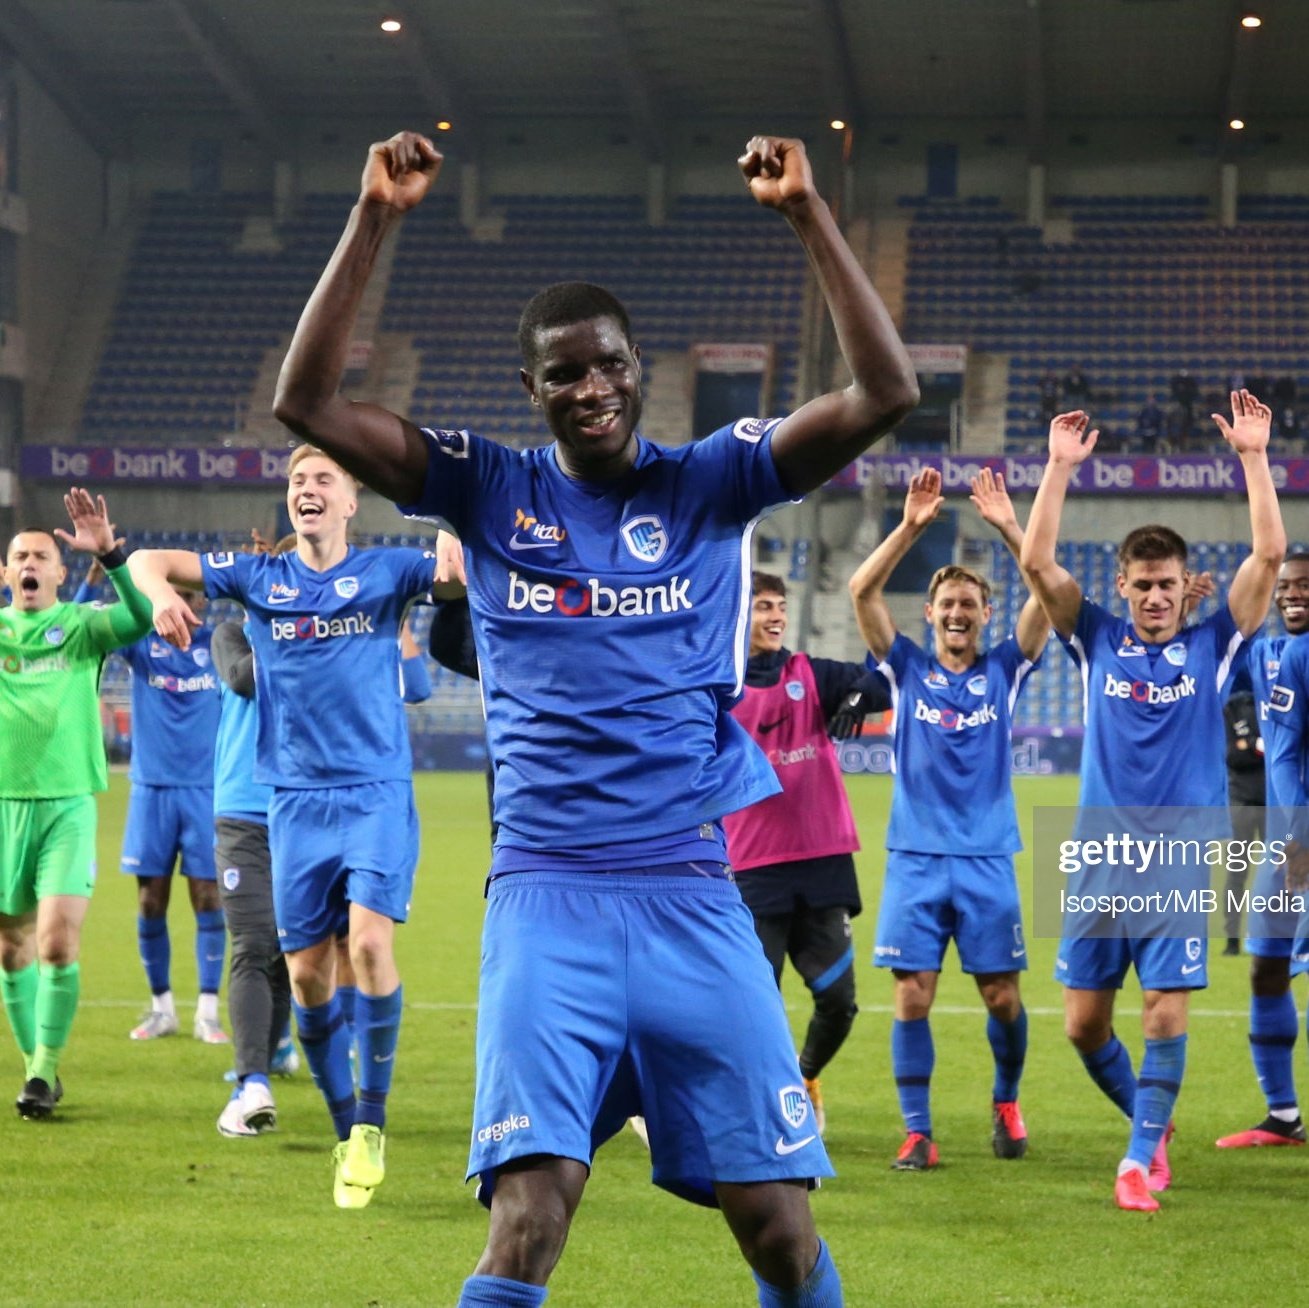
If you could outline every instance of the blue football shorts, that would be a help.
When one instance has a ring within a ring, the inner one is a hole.
[[[964,973],[983,975],[1027,970],[1027,953],[1022,926],[1020,903],[1012,856],[958,856],[889,850],[879,912],[873,960],[878,967],[907,971],[941,971],[948,942],[954,939]]]
[[[1060,942],[1053,978],[1065,987],[1088,990],[1121,989],[1128,967],[1134,967],[1141,987],[1148,990],[1202,989],[1207,987],[1207,937],[1199,935],[1185,938],[1160,937],[1103,939],[1065,936]]]
[[[140,877],[171,876],[180,857],[180,870],[185,876],[201,880],[215,880],[213,791],[211,787],[170,787],[135,783],[131,785],[120,863],[121,872]]]
[[[349,906],[352,902],[401,923],[407,919],[419,849],[418,823],[410,781],[383,781],[331,788],[275,789],[269,810],[269,845],[272,862],[274,908],[282,950],[296,951],[348,932]]]
[[[477,1041],[477,1079],[468,1176],[481,1176],[481,1200],[489,1205],[496,1168],[520,1156],[541,1155],[570,1158],[590,1166],[597,1148],[635,1114],[646,1118],[654,1182],[677,1196],[713,1206],[713,1183],[821,1178],[834,1174],[814,1122],[781,998],[744,903],[734,882],[693,876],[556,872],[502,874],[490,883],[483,937]]]

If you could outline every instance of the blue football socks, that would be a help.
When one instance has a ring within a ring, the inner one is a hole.
[[[308,1008],[294,1004],[301,1045],[315,1082],[326,1101],[338,1138],[346,1140],[355,1122],[356,1104],[350,1065],[350,1037],[335,994],[326,1004]]]
[[[1184,1034],[1170,1039],[1146,1039],[1140,1074],[1138,1080],[1132,1127],[1126,1158],[1144,1168],[1148,1167],[1172,1116],[1185,1068],[1187,1038]]]
[[[992,1015],[988,1015],[987,1036],[994,1058],[995,1068],[993,1087],[993,1100],[997,1103],[1013,1102],[1019,1098],[1019,1085],[1024,1067],[1028,1041],[1028,1020],[1025,1008],[1020,1008],[1018,1016],[1011,1022],[1007,1023]]]
[[[905,1021],[897,1019],[893,1022],[891,1041],[892,1062],[898,1097],[907,1132],[931,1136],[930,1082],[934,1064],[934,1046],[928,1018]]]
[[[760,1308],[843,1308],[843,1296],[840,1278],[825,1242],[820,1240],[818,1259],[812,1271],[801,1285],[792,1289],[783,1289],[770,1285],[755,1274]]]
[[[389,996],[371,996],[361,991],[357,994],[355,1035],[359,1061],[359,1100],[356,1121],[362,1124],[384,1127],[387,1096],[391,1085],[401,1017],[403,987],[399,986]]]
[[[138,941],[140,957],[144,967],[152,995],[162,995],[170,990],[171,947],[166,917],[150,918],[138,915]]]
[[[1289,990],[1281,996],[1251,996],[1249,1041],[1254,1067],[1270,1111],[1293,1110],[1297,1107],[1293,1065],[1293,1052],[1298,1032],[1298,1020],[1294,998]]]
[[[545,1302],[547,1295],[547,1288],[495,1276],[475,1275],[466,1279],[456,1308],[537,1308]]]
[[[1086,1069],[1102,1092],[1130,1119],[1133,1115],[1137,1091],[1137,1083],[1132,1067],[1130,1055],[1116,1035],[1111,1033],[1110,1038],[1100,1049],[1090,1053],[1079,1052]]]
[[[222,909],[205,911],[196,913],[196,942],[195,947],[199,992],[217,994],[220,988],[223,970],[226,940],[225,918]]]

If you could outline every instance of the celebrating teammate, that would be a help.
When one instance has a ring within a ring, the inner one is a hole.
[[[1246,950],[1251,956],[1250,980],[1251,990],[1249,1043],[1256,1076],[1267,1103],[1267,1117],[1255,1127],[1219,1138],[1218,1148],[1304,1145],[1306,1138],[1295,1086],[1293,1057],[1299,1024],[1291,988],[1291,956],[1298,925],[1297,915],[1275,909],[1286,889],[1284,868],[1268,859],[1255,870],[1252,905],[1247,921]],[[1248,664],[1259,728],[1266,750],[1269,733],[1280,730],[1286,711],[1295,707],[1273,693],[1274,686],[1281,684],[1280,667],[1289,650],[1309,628],[1309,554],[1291,554],[1279,570],[1273,597],[1285,634],[1258,637],[1249,645]],[[1266,785],[1265,801],[1270,814],[1304,804],[1303,786],[1295,786],[1284,796],[1274,785],[1274,769],[1265,766],[1259,772]]]
[[[1084,811],[1107,812],[1131,835],[1154,837],[1169,808],[1186,807],[1219,836],[1229,830],[1222,699],[1235,651],[1264,622],[1286,541],[1267,457],[1271,412],[1253,394],[1232,392],[1232,419],[1213,418],[1243,466],[1253,543],[1217,613],[1193,626],[1183,626],[1187,545],[1170,527],[1146,526],[1130,532],[1119,548],[1118,594],[1128,603],[1129,620],[1122,620],[1083,596],[1079,583],[1055,560],[1062,507],[1073,469],[1090,457],[1096,438],[1083,411],[1058,415],[1050,426],[1048,463],[1034,501],[1022,550],[1022,564],[1054,627],[1083,674],[1086,714],[1079,800]],[[1207,985],[1204,926],[1163,915],[1132,925],[1133,937],[1091,920],[1066,919],[1055,975],[1064,986],[1066,1030],[1094,1081],[1131,1120],[1131,1135],[1115,1186],[1116,1203],[1125,1210],[1152,1211],[1160,1207],[1153,1194],[1172,1183],[1166,1145],[1185,1064],[1189,993]],[[1113,1028],[1114,999],[1129,966],[1135,967],[1143,992],[1144,1054],[1139,1081]]]
[[[274,788],[268,816],[277,930],[287,958],[302,1046],[336,1127],[334,1199],[339,1207],[363,1208],[384,1176],[384,1124],[400,1025],[402,993],[393,951],[394,923],[406,921],[418,848],[408,735],[399,689],[398,633],[407,604],[432,588],[433,557],[417,549],[356,549],[347,542],[347,526],[357,510],[357,483],[339,464],[314,447],[300,446],[290,456],[287,506],[297,539],[296,551],[280,555],[141,551],[132,557],[132,572],[154,604],[156,630],[185,649],[194,617],[172,594],[167,579],[245,604],[255,655],[258,719],[256,780]],[[335,990],[335,938],[347,929],[358,986],[356,1024],[360,1077],[358,1101],[350,1075],[350,1039]]]
[[[211,663],[211,628],[203,624],[193,631],[189,649],[180,652],[153,632],[120,652],[132,672],[132,713],[131,788],[121,856],[121,871],[136,877],[138,885],[137,943],[151,993],[151,1007],[129,1034],[134,1041],[151,1040],[178,1033],[179,1025],[170,980],[171,952],[167,917],[175,861],[186,880],[196,925],[195,950],[199,992],[193,1026],[194,1038],[210,1044],[229,1043],[219,1021],[218,996],[223,970],[226,933],[215,873],[214,844],[214,744],[219,722],[219,682]],[[196,598],[193,611],[200,613],[202,599]]]
[[[884,680],[861,665],[794,653],[782,645],[788,623],[786,584],[780,577],[757,571],[753,574],[749,655],[743,696],[731,712],[767,755],[783,791],[724,819],[728,854],[740,890],[778,983],[788,955],[813,995],[814,1009],[798,1060],[820,1134],[825,1130],[826,1116],[819,1076],[849,1035],[857,1012],[851,920],[862,908],[853,855],[860,845],[829,730],[847,731],[869,711],[882,711],[891,705]]]
[[[780,998],[740,895],[728,875],[720,818],[777,790],[774,772],[728,712],[744,673],[750,528],[767,509],[821,485],[917,402],[916,378],[889,317],[815,189],[801,142],[755,136],[739,164],[755,200],[785,216],[810,258],[854,382],[780,420],[746,419],[673,450],[639,437],[641,361],[622,305],[604,289],[576,282],[550,287],[530,300],[518,324],[526,391],[555,439],[548,447],[516,451],[460,430],[422,431],[394,415],[339,394],[347,343],[381,243],[402,215],[425,197],[442,159],[426,138],[405,132],[370,148],[359,201],[299,324],[278,385],[277,416],[397,504],[447,521],[463,539],[495,781],[496,838],[483,942],[476,1097],[469,1168],[491,1208],[489,1242],[459,1304],[541,1304],[599,1145],[637,1113],[648,1123],[655,1181],[679,1194],[718,1203],[757,1278],[761,1305],[841,1303],[839,1277],[809,1213],[807,1182],[831,1173],[802,1084]]]
[[[8,544],[6,577],[13,603],[0,614],[0,828],[3,832],[3,863],[0,874],[0,993],[24,1063],[24,1084],[15,1106],[24,1118],[48,1118],[63,1091],[57,1073],[77,1007],[80,990],[80,933],[96,878],[96,805],[93,794],[108,787],[97,692],[101,668],[108,652],[132,643],[150,629],[149,604],[132,583],[112,530],[103,498],[74,487],[64,499],[74,531],[22,530]],[[99,557],[122,603],[106,609],[58,602],[58,588],[66,576],[56,536],[74,549]]]
[[[891,1059],[907,1135],[892,1166],[901,1171],[928,1170],[939,1163],[928,1098],[935,1057],[929,1018],[947,945],[953,936],[964,971],[973,975],[988,1013],[987,1036],[993,1053],[992,1146],[999,1158],[1021,1158],[1027,1150],[1027,1132],[1017,1099],[1027,1046],[1027,1018],[1017,980],[1027,963],[1013,855],[1021,846],[1010,777],[1012,715],[1025,681],[1040,657],[1051,630],[1038,601],[1030,597],[1020,613],[1014,634],[984,653],[979,646],[991,616],[990,586],[978,572],[953,564],[938,569],[929,584],[925,613],[936,642],[930,655],[896,628],[883,593],[895,569],[942,507],[940,472],[929,468],[912,478],[901,521],[855,573],[849,585],[861,631],[880,670],[891,683],[894,706],[895,782],[887,840],[888,858],[873,961],[893,971],[895,1012]],[[986,470],[973,481],[973,502],[1017,557],[1023,536],[1002,480]]]

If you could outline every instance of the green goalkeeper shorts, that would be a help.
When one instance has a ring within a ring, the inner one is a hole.
[[[91,896],[97,872],[96,852],[97,808],[94,796],[89,795],[52,799],[0,799],[0,915],[19,917],[33,912],[41,899],[58,895]]]

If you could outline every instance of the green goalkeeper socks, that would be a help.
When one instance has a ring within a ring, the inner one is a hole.
[[[18,1047],[23,1056],[25,1068],[25,1080],[29,1074],[36,1043],[36,998],[38,986],[38,969],[35,962],[18,971],[0,973],[0,995]]]
[[[54,1087],[59,1059],[66,1044],[76,1011],[80,992],[80,963],[66,965],[40,964],[35,1006],[36,1024],[36,1044],[29,1068],[30,1077],[39,1078]]]

